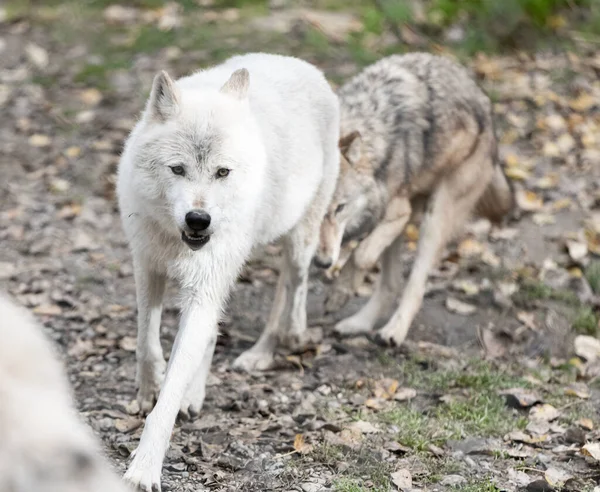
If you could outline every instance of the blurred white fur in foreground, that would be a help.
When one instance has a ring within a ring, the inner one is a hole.
[[[51,346],[32,316],[26,309],[17,306],[0,292],[0,492],[123,492],[127,490],[105,461],[91,432],[82,422],[74,406],[70,388],[61,366],[55,357]]]

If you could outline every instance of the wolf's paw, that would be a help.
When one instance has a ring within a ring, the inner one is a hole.
[[[196,390],[194,387],[190,387],[187,392],[182,401],[178,415],[181,420],[188,421],[193,420],[198,417],[202,408],[205,396],[205,391]]]
[[[302,352],[319,344],[323,339],[323,330],[319,327],[313,327],[315,328],[296,330],[291,330],[283,336],[281,336],[279,341],[280,345],[295,353]]]
[[[254,351],[250,349],[239,356],[233,363],[233,368],[239,371],[248,372],[263,371],[267,370],[272,366],[273,360],[273,353],[261,351]]]
[[[378,345],[384,346],[399,347],[404,342],[405,338],[395,327],[396,326],[386,325],[380,330],[376,333],[374,340]]]
[[[137,400],[140,410],[143,415],[148,415],[152,410],[158,398],[158,397],[166,369],[166,362],[162,359],[153,364],[139,367],[137,376],[138,382],[138,387]]]
[[[334,330],[335,333],[341,336],[350,336],[362,334],[370,332],[372,328],[371,324],[357,316],[352,316],[341,321],[336,324]]]
[[[158,398],[160,387],[157,385],[151,385],[145,384],[140,386],[136,397],[138,405],[139,405],[140,413],[147,416],[152,410]]]
[[[153,467],[143,466],[136,449],[132,455],[134,458],[127,471],[124,477],[124,481],[131,486],[132,489],[137,492],[161,492],[160,475],[161,467]]]

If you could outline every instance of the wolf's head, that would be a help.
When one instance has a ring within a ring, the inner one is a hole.
[[[248,101],[249,75],[247,69],[238,69],[220,89],[194,86],[193,78],[175,84],[165,71],[156,76],[137,137],[134,155],[136,169],[135,176],[136,193],[147,205],[147,215],[169,233],[178,236],[191,250],[198,250],[206,244],[212,236],[252,222],[247,217],[255,211],[252,206],[260,189],[266,161],[266,153]],[[237,230],[237,235],[249,232]]]
[[[378,186],[372,171],[372,166],[364,150],[363,142],[359,132],[355,131],[342,137],[339,142],[341,164],[339,177],[333,197],[321,226],[319,246],[314,260],[316,265],[325,268],[329,268],[337,262],[343,242],[352,239],[356,239],[372,230],[381,213],[382,208],[378,196]]]

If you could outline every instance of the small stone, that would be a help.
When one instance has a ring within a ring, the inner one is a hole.
[[[25,48],[25,52],[28,59],[30,63],[39,69],[45,69],[49,63],[49,59],[47,51],[39,46],[33,43],[28,43]]]
[[[455,487],[455,488],[464,484],[468,481],[463,477],[459,475],[447,475],[442,478],[440,482],[439,482],[441,486]]]
[[[584,445],[586,442],[586,432],[582,429],[578,427],[569,427],[566,431],[563,436],[564,440],[568,443],[572,443],[580,445]]]
[[[548,484],[545,480],[541,479],[532,481],[528,484],[526,488],[527,492],[553,492],[554,488]]]
[[[47,135],[41,134],[33,134],[29,139],[29,144],[34,147],[46,147],[50,146],[51,142],[51,138]]]

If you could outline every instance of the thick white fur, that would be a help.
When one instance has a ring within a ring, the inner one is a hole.
[[[0,490],[14,492],[125,492],[126,488],[102,458],[93,435],[80,419],[72,402],[71,392],[61,366],[55,357],[50,344],[28,311],[16,305],[0,292],[0,411]]]
[[[337,98],[321,73],[314,66],[294,58],[263,54],[250,54],[232,58],[221,65],[172,82],[165,73],[157,77],[146,109],[126,144],[119,170],[118,193],[123,223],[133,254],[138,306],[138,399],[143,410],[150,410],[160,388],[160,397],[147,419],[139,446],[125,478],[142,490],[159,490],[162,464],[178,411],[188,416],[200,411],[217,334],[217,322],[236,277],[254,247],[285,236],[285,259],[271,316],[258,344],[235,360],[235,367],[249,371],[269,367],[277,342],[301,345],[306,329],[306,298],[308,269],[317,245],[320,224],[335,187],[339,168],[338,147],[339,119]],[[180,287],[181,322],[163,382],[165,366],[159,336],[162,299],[167,276],[176,280]],[[186,213],[199,207],[211,215],[210,240],[200,251],[191,251],[181,238]],[[174,175],[169,166],[185,165],[186,177]],[[218,168],[232,169],[227,178],[215,179]]]

